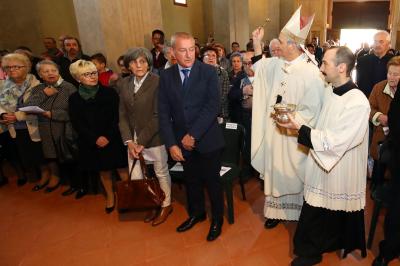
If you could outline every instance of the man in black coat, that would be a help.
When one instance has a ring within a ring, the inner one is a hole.
[[[374,36],[373,53],[368,55],[363,56],[358,59],[356,68],[357,70],[357,85],[364,93],[368,98],[371,92],[374,85],[379,82],[386,79],[387,75],[387,64],[389,60],[394,56],[390,54],[389,55],[388,51],[390,47],[390,36],[388,32],[384,31],[378,31]]]
[[[55,63],[57,63],[60,69],[60,74],[64,80],[65,80],[71,83],[76,87],[78,87],[79,83],[73,78],[69,70],[70,65],[79,59],[90,60],[90,57],[82,53],[81,45],[78,39],[74,37],[66,37],[63,42],[64,47],[63,48],[64,52],[65,50],[64,56],[60,57],[55,60]]]
[[[176,161],[180,161],[183,165],[187,197],[189,218],[177,228],[178,233],[187,231],[197,223],[206,219],[205,202],[203,187],[205,186],[208,192],[211,204],[212,214],[212,221],[207,240],[212,242],[220,235],[223,221],[223,194],[220,175],[222,150],[224,143],[222,132],[217,121],[217,116],[220,110],[219,84],[217,74],[213,66],[207,65],[200,62],[195,58],[195,40],[189,33],[175,33],[172,39],[173,51],[178,63],[160,73],[160,82],[158,103],[159,107],[159,124],[162,138],[172,158]]]

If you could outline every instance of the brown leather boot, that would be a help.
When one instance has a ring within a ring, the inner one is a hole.
[[[157,217],[158,211],[157,209],[151,209],[153,210],[149,210],[146,214],[144,220],[145,223],[149,223],[155,219]]]
[[[168,205],[170,206],[162,207],[160,212],[157,218],[154,219],[152,223],[152,226],[156,226],[166,221],[168,217],[172,212],[173,210],[172,205]]]

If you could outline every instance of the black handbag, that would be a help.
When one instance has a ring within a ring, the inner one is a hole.
[[[52,126],[53,120],[51,114],[50,121],[50,132],[53,143],[56,153],[57,158],[59,162],[64,164],[73,162],[77,160],[78,154],[78,147],[76,134],[72,128],[71,122],[63,122],[63,132],[58,139],[55,139],[53,135]],[[50,109],[52,113],[53,110],[53,105],[58,95],[57,94],[52,103]]]
[[[63,134],[56,140],[53,139],[58,161],[61,163],[67,163],[72,162],[76,160],[78,155],[78,147],[76,139],[73,137],[74,133],[68,134],[66,134],[66,129],[68,125],[65,121],[63,124],[64,128]]]

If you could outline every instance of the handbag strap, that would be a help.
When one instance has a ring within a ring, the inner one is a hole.
[[[147,176],[147,170],[144,158],[142,154],[143,153],[139,153],[139,158],[134,158],[132,165],[130,168],[129,172],[129,176],[128,183],[131,182],[131,176],[134,168],[137,162],[138,160],[140,164],[140,168],[143,176],[143,179],[148,179]]]
[[[50,115],[50,121],[49,125],[50,129],[50,134],[54,145],[55,147],[56,143],[54,137],[52,128],[53,116],[53,107],[55,102],[57,98],[59,93],[57,91],[56,95],[53,100],[51,104],[50,111],[51,112]],[[64,136],[65,134],[65,121],[64,123]]]

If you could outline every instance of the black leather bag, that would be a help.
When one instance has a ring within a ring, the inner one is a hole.
[[[77,142],[75,137],[73,137],[73,133],[69,134],[65,133],[68,131],[66,129],[68,125],[67,123],[64,123],[64,131],[62,135],[56,140],[53,139],[58,161],[61,163],[67,163],[72,162],[76,160],[78,155],[78,147]]]
[[[53,135],[53,130],[52,128],[53,120],[51,115],[50,122],[50,132],[53,143],[59,163],[70,163],[76,161],[78,156],[78,151],[77,136],[72,127],[71,123],[67,121],[63,122],[63,133],[56,140]],[[52,103],[50,109],[53,113],[53,106],[56,99],[58,95],[58,92]]]

